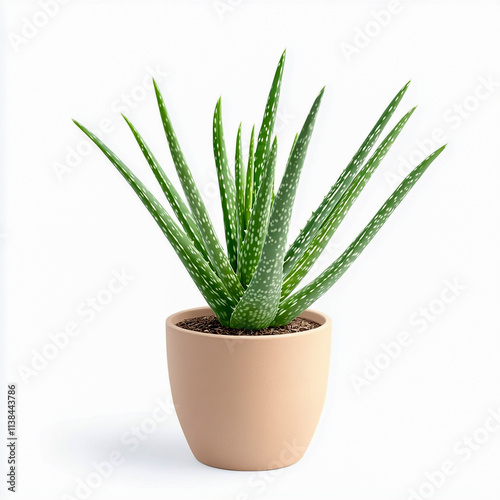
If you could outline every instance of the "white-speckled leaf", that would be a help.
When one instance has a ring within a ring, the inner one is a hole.
[[[258,191],[263,173],[265,160],[269,151],[276,118],[277,110],[280,94],[281,84],[286,54],[285,50],[281,57],[276,70],[267,101],[262,123],[259,132],[256,149],[254,163],[254,198]]]
[[[126,116],[122,115],[132,132],[154,175],[161,187],[169,203],[187,235],[191,238],[196,247],[203,255],[208,262],[209,259],[207,252],[200,235],[196,224],[189,210],[166,174],[139,132]]]
[[[284,262],[284,271],[285,275],[289,273],[301,255],[306,249],[314,236],[333,209],[358,172],[367,156],[402,99],[410,83],[409,81],[396,95],[384,111],[367,137],[340,176],[309,219],[306,224],[288,250]]]
[[[130,185],[153,217],[169,241],[207,302],[220,320],[222,324],[229,326],[230,315],[234,304],[229,297],[223,283],[211,268],[203,256],[195,247],[192,241],[180,229],[164,208],[145,186],[116,155],[99,139],[91,132],[82,125],[75,121],[76,125],[95,143]]]
[[[248,161],[246,174],[245,193],[245,207],[244,228],[245,231],[247,227],[250,219],[253,201],[254,171],[254,154],[255,156],[254,143],[255,127],[253,125],[251,135],[249,149]],[[244,232],[243,237],[244,240],[245,234]]]
[[[291,214],[298,184],[305,157],[324,90],[323,88],[313,104],[288,161],[281,184],[274,200],[266,237],[259,263],[248,287],[233,313],[231,320],[231,328],[245,328],[260,329],[268,326],[275,316],[280,299],[283,275],[283,262]]]
[[[244,219],[245,221],[245,181],[246,177],[243,159],[241,133],[241,122],[238,129],[236,144],[235,155],[235,174],[236,196],[237,220],[237,263],[239,268],[240,249],[242,245],[245,226]]]
[[[269,222],[271,205],[272,191],[272,180],[274,179],[277,150],[277,139],[275,138],[268,156],[266,162],[263,179],[257,195],[248,226],[246,235],[238,257],[238,274],[240,281],[244,287],[247,287],[251,280],[259,261],[266,236]]]
[[[231,173],[229,166],[226,149],[222,122],[221,99],[219,98],[216,105],[213,118],[213,148],[218,180],[220,197],[223,216],[227,251],[232,268],[236,273],[237,265],[237,253],[238,249],[237,226],[237,210],[235,181]]]
[[[307,274],[319,257],[325,248],[342,221],[371,177],[374,171],[380,164],[394,142],[413,113],[415,109],[414,107],[402,118],[384,139],[367,162],[358,173],[333,210],[317,232],[306,250],[300,257],[288,275],[284,278],[282,292],[281,296],[282,300],[291,293],[300,282]]]
[[[244,291],[218,239],[204,203],[180,147],[165,105],[163,97],[155,81],[153,80],[156,95],[163,126],[175,167],[184,192],[193,216],[196,222],[211,261],[215,267],[218,275],[226,287],[231,298],[236,301],[241,297]]]
[[[272,323],[275,326],[287,324],[299,315],[332,287],[356,259],[372,239],[403,199],[429,166],[443,150],[445,145],[434,152],[420,164],[406,177],[364,229],[339,258],[335,261],[313,281],[285,299],[280,305],[276,317]]]

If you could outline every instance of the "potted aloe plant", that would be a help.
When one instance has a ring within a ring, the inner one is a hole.
[[[178,417],[191,450],[199,461],[216,467],[240,470],[266,470],[290,465],[301,458],[313,435],[321,413],[326,392],[330,352],[331,321],[326,314],[307,309],[338,280],[372,239],[400,202],[445,147],[438,149],[411,171],[345,251],[320,274],[305,286],[300,285],[414,111],[409,110],[371,152],[407,90],[408,83],[396,94],[338,179],[313,213],[298,236],[287,247],[290,219],[299,180],[324,89],[319,92],[291,149],[279,187],[274,193],[277,140],[273,135],[285,58],[283,53],[274,76],[258,135],[252,130],[248,154],[243,160],[241,124],[237,133],[233,172],[229,165],[223,130],[220,98],[216,105],[213,120],[213,146],[225,228],[225,249],[218,239],[205,205],[180,147],[161,92],[154,81],[159,111],[174,165],[185,195],[184,201],[133,124],[124,117],[163,191],[177,221],[116,154],[82,124],[74,122],[101,150],[134,190],[166,236],[209,306],[175,313],[167,319],[167,353],[170,383]]]

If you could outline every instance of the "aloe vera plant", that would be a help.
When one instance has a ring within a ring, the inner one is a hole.
[[[160,115],[174,165],[185,195],[184,201],[133,124],[124,117],[175,215],[177,222],[156,198],[115,153],[83,125],[74,122],[101,150],[135,191],[171,244],[207,302],[224,326],[241,329],[257,329],[288,324],[328,290],[340,278],[375,235],[408,192],[445,147],[441,147],[420,163],[399,185],[368,224],[342,254],[317,277],[301,288],[297,288],[328,243],[345,216],[407,122],[415,108],[407,112],[370,154],[407,90],[409,82],[393,98],[351,160],[293,242],[287,247],[290,219],[300,176],[322,98],[324,89],[319,92],[287,157],[285,171],[276,194],[274,190],[278,144],[273,132],[277,111],[285,59],[285,51],[280,59],[268,97],[262,122],[258,134],[253,127],[246,163],[242,149],[242,127],[238,129],[234,159],[235,169],[231,169],[224,137],[221,100],[216,103],[213,120],[213,147],[223,213],[226,250],[221,244],[179,144],[160,89],[154,84]]]

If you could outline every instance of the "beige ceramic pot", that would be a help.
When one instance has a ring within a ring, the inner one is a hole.
[[[180,328],[175,325],[184,319],[214,314],[206,307],[183,311],[169,317],[166,322],[168,368],[173,400],[180,423],[188,443],[195,457],[202,463],[219,468],[237,470],[269,470],[291,465],[302,457],[313,436],[320,417],[326,393],[330,355],[331,321],[328,316],[310,309],[300,316],[322,325],[310,331],[272,336],[227,336],[196,332]]]

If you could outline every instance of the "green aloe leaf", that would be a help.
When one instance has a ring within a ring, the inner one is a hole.
[[[286,54],[286,49],[282,54],[276,70],[267,101],[263,118],[258,137],[254,163],[254,198],[258,190],[263,174],[265,159],[268,154],[275,123],[277,110],[280,94],[282,78]]]
[[[251,280],[259,261],[266,236],[269,222],[271,205],[272,188],[275,170],[277,151],[277,138],[273,142],[271,150],[267,158],[263,179],[257,195],[248,226],[246,235],[239,254],[238,270],[238,274],[240,281],[244,287],[247,287]]]
[[[231,328],[248,328],[259,329],[268,326],[275,316],[280,299],[283,275],[283,262],[292,209],[301,172],[322,97],[324,92],[324,87],[314,102],[298,138],[286,167],[284,175],[274,201],[266,237],[261,256],[255,272],[249,285],[235,309],[231,319]]]
[[[226,243],[230,262],[234,271],[237,269],[237,252],[238,248],[237,225],[237,204],[235,183],[229,167],[223,131],[221,107],[221,99],[219,98],[215,108],[213,120],[213,147],[218,179],[220,196],[224,221]]]
[[[245,188],[245,206],[244,229],[247,228],[250,218],[252,208],[253,200],[254,178],[254,159],[255,153],[254,144],[255,126],[253,126],[252,129],[249,148],[248,162],[247,166]],[[243,237],[245,236],[243,233]]]
[[[74,120],[74,122],[98,147],[110,161],[133,189],[155,220],[169,241],[207,302],[216,314],[222,324],[229,326],[230,315],[235,303],[228,297],[227,291],[219,277],[213,271],[203,256],[195,247],[190,239],[178,226],[150,191],[146,187],[117,156],[99,139],[95,135],[82,125]]]
[[[204,256],[208,261],[208,255],[195,222],[188,208],[167,176],[161,167],[150,149],[140,134],[135,127],[126,116],[122,115],[132,132],[155,177],[160,185],[166,197],[181,225],[184,230],[194,243],[196,247]]]
[[[289,157],[287,161],[290,161],[290,157],[292,156],[295,145],[299,136],[299,133],[296,133],[296,135],[294,137],[290,151]]]
[[[245,173],[245,169],[243,161],[241,130],[241,123],[238,129],[235,154],[235,175],[236,195],[237,217],[237,255],[238,267],[239,265],[239,259],[241,246],[243,241],[243,237],[245,226],[245,181],[246,177]]]
[[[218,239],[203,200],[181,150],[162,95],[155,81],[153,80],[156,95],[165,133],[176,170],[192,214],[196,222],[211,261],[225,286],[232,300],[237,301],[242,295],[244,291]]]
[[[289,248],[286,255],[284,265],[284,271],[285,275],[289,273],[308,246],[316,233],[318,231],[356,175],[374,145],[402,99],[410,83],[409,81],[396,95],[384,111],[358,150],[340,176],[314,212],[298,236]]]
[[[272,323],[276,326],[287,324],[295,318],[333,286],[356,259],[380,229],[409,191],[420,178],[425,171],[444,149],[444,146],[434,152],[414,169],[409,174],[396,189],[364,229],[339,258],[335,261],[313,281],[281,302],[275,319]]]
[[[294,267],[286,277],[283,282],[282,299],[287,296],[299,283],[307,274],[319,257],[325,248],[342,221],[371,177],[376,168],[378,167],[416,108],[414,108],[404,115],[404,116],[384,139],[375,152],[358,173],[335,207],[314,237],[306,250],[297,261]]]

